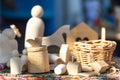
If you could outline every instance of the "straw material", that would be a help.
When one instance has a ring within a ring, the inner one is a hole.
[[[114,41],[110,41],[104,40],[106,41],[98,40],[90,40],[92,41],[87,41],[75,42],[74,45],[73,52],[72,52],[74,56],[79,63],[80,61],[82,65],[88,65],[88,64],[93,62],[96,61],[104,60],[105,61],[108,63],[112,62],[111,61],[112,55],[116,47],[116,42]]]

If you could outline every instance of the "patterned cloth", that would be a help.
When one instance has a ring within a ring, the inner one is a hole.
[[[87,77],[79,76],[65,75],[59,76],[54,74],[54,71],[50,71],[49,73],[43,73],[35,74],[27,73],[27,71],[23,71],[22,74],[16,75],[11,75],[10,73],[10,69],[9,68],[5,68],[5,65],[4,64],[0,64],[0,80],[120,80],[120,76],[114,79],[110,79],[106,77],[106,73],[102,74],[98,75],[100,76]],[[116,64],[119,69],[120,67],[120,65],[117,64],[120,64],[120,59],[118,56],[117,58],[113,58],[113,60]]]

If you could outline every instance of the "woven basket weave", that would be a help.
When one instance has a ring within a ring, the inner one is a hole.
[[[96,40],[92,40],[90,41],[86,41],[76,42],[74,43],[73,52],[72,52],[74,56],[79,63],[80,61],[82,65],[88,65],[88,64],[93,62],[96,61],[104,60],[105,61],[108,63],[112,62],[111,61],[112,56],[114,51],[116,47],[116,42],[114,41],[109,41],[105,40],[107,41]]]

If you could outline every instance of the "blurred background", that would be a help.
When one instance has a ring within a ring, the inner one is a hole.
[[[19,45],[19,51],[21,52],[24,47],[24,38],[26,26],[27,21],[31,18],[31,8],[35,5],[40,5],[42,6],[44,10],[44,14],[42,18],[45,24],[45,30],[44,35],[47,36],[51,35],[52,34],[59,28],[63,25],[68,24],[69,24],[71,29],[75,27],[78,24],[82,22],[84,22],[90,26],[92,28],[98,31],[99,33],[100,27],[104,25],[108,29],[108,33],[107,39],[114,40],[118,43],[117,47],[115,51],[115,56],[120,56],[119,51],[120,53],[120,43],[119,41],[120,39],[115,37],[120,31],[119,22],[120,7],[119,9],[120,1],[118,0],[0,0],[0,30],[2,30],[9,27],[9,25],[14,24],[17,26],[22,34],[22,37],[20,38],[16,38],[18,41]]]

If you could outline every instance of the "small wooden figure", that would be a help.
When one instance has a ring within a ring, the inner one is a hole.
[[[44,33],[44,23],[41,18],[43,14],[43,10],[41,6],[39,5],[34,6],[31,10],[31,12],[32,18],[29,19],[26,25],[25,39],[25,47],[27,48],[28,47],[32,47],[32,45],[26,41],[29,39],[34,39],[39,37],[43,37]]]
[[[90,65],[93,69],[95,72],[102,73],[106,71],[109,67],[109,66],[105,61],[101,60],[102,61],[98,61],[91,63],[90,64]]]
[[[59,54],[60,58],[64,61],[63,62],[67,64],[69,60],[70,54],[69,56],[69,51],[68,44],[62,44],[60,49]]]
[[[10,60],[10,73],[12,74],[16,74],[14,75],[19,74],[21,74],[23,65],[26,64],[27,60],[27,56],[23,55],[22,56],[20,59],[19,54],[17,50],[13,50],[11,59]]]
[[[78,62],[68,62],[67,67],[68,74],[73,75],[78,75],[81,71],[81,64]]]
[[[55,74],[59,75],[62,74],[63,74],[67,71],[66,66],[65,64],[60,64],[56,66],[54,70]]]

